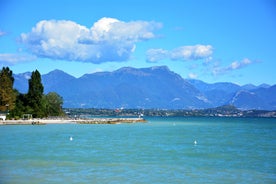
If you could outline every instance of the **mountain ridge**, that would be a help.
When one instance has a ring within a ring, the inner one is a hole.
[[[276,109],[276,85],[271,86],[264,84],[257,86],[250,84],[241,86],[230,82],[222,82],[210,84],[200,80],[190,79],[184,79],[178,74],[172,71],[166,66],[154,66],[156,67],[142,68],[123,67],[112,72],[98,72],[89,74],[85,74],[77,78],[61,70],[54,70],[46,74],[42,75],[42,82],[44,86],[44,93],[54,91],[58,93],[64,98],[64,107],[104,108],[117,108],[121,107],[128,108],[137,108],[182,109],[194,109],[211,108],[229,104],[241,109],[255,109],[272,110]],[[28,76],[30,76],[30,72],[14,74],[15,79],[15,83],[14,87],[23,93],[26,93],[28,86]]]

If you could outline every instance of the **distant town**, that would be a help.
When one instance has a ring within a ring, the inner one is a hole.
[[[68,116],[73,117],[79,118],[79,117],[83,118],[91,116],[135,116],[139,117],[144,116],[171,116],[204,117],[257,117],[276,118],[276,110],[272,111],[260,110],[241,110],[231,105],[226,105],[221,107],[205,109],[183,110],[153,109],[125,109],[121,108],[115,109],[103,109],[89,108],[85,109],[81,108],[65,108],[64,110]]]

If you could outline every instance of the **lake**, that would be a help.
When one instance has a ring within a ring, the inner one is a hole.
[[[40,183],[130,183],[276,183],[276,118],[251,118],[171,117],[146,117],[149,123],[106,125],[76,124],[53,124],[37,126],[29,125],[20,125],[0,126],[0,184],[10,183],[25,184]]]

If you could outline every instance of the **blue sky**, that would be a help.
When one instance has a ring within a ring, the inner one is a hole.
[[[140,68],[165,65],[171,70],[179,74],[184,78],[192,78],[202,80],[209,83],[220,82],[233,82],[241,85],[249,83],[257,85],[264,83],[276,84],[276,76],[275,72],[276,64],[276,1],[270,0],[233,0],[229,1],[217,0],[135,0],[131,1],[121,0],[98,0],[86,1],[78,0],[54,1],[0,0],[0,67],[9,66],[15,74],[38,69],[42,75],[56,69],[60,69],[76,77],[80,77],[84,74],[102,71],[112,71],[126,66]]]

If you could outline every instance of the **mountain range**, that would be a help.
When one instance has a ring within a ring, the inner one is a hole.
[[[258,86],[250,84],[241,86],[233,83],[226,82],[222,82],[211,84],[198,80],[184,79],[179,75],[171,71],[165,66],[159,66],[155,67],[145,68],[136,69],[138,68],[125,67],[112,72],[99,72],[91,74],[86,74],[78,78],[76,78],[60,70],[55,70],[42,76],[42,82],[44,86],[44,93],[52,92],[56,92],[64,98],[64,107],[71,108],[141,108],[148,109],[152,108],[159,109],[199,109],[216,107],[229,104],[235,106],[240,109],[246,110],[250,109],[271,110],[276,110],[276,85],[271,86],[266,84]],[[31,75],[31,71],[26,73],[14,74],[15,82],[14,87],[22,93],[26,93],[28,89],[28,80]]]

